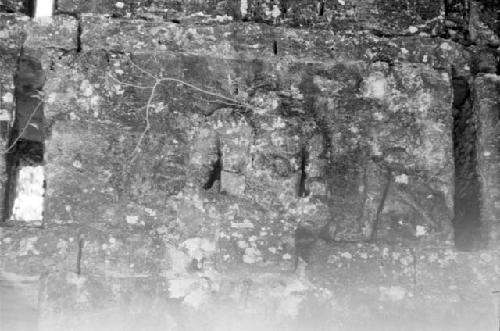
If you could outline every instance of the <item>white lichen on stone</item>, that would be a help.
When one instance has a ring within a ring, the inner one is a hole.
[[[415,235],[418,237],[423,236],[427,234],[427,230],[425,226],[417,225],[416,228]]]
[[[375,72],[368,77],[364,82],[363,96],[369,98],[382,99],[386,96],[387,84],[387,80],[382,72]]]
[[[271,14],[272,17],[275,18],[279,17],[281,14],[281,10],[280,10],[278,5],[274,4],[273,7]]]
[[[403,174],[399,175],[394,177],[396,178],[394,178],[396,183],[404,184],[408,184],[409,182],[409,177],[407,175]]]
[[[13,94],[9,92],[5,93],[2,97],[2,101],[6,103],[12,103],[14,100]]]
[[[231,228],[246,229],[252,229],[256,226],[249,220],[244,218],[243,222],[231,222]]]
[[[78,160],[76,160],[72,163],[73,167],[74,167],[78,169],[81,169],[82,167],[82,165],[80,161]]]
[[[134,215],[127,215],[126,218],[126,222],[129,224],[137,224],[139,220],[139,217]]]
[[[351,253],[347,252],[342,252],[340,255],[342,258],[350,260],[353,257]]]
[[[240,8],[241,16],[244,17],[247,15],[248,5],[248,1],[246,0],[241,0],[240,3]]]
[[[11,220],[29,222],[39,223],[43,220],[44,200],[44,192],[45,194],[44,184],[45,178],[43,166],[26,166],[20,167],[18,176],[16,193]]]
[[[390,301],[395,302],[403,300],[406,296],[406,291],[403,287],[399,286],[393,286],[389,287],[380,287],[379,289],[380,299],[383,301]]]

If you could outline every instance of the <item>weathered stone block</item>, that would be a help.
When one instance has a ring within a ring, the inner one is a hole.
[[[69,51],[77,49],[78,29],[78,22],[75,18],[68,16],[56,16],[52,17],[45,17],[32,19],[26,23],[25,27],[26,39],[23,46],[27,49],[39,49],[41,50],[47,48],[63,49]]]
[[[331,194],[332,219],[330,232],[334,240],[363,240],[376,236],[387,239],[397,237],[401,239],[404,235],[390,235],[396,228],[399,221],[424,226],[427,234],[434,233],[447,239],[452,235],[451,222],[452,213],[453,171],[451,133],[452,121],[450,108],[451,92],[448,76],[424,66],[402,64],[388,71],[388,67],[374,65],[361,70],[353,66],[349,70],[337,75],[345,75],[344,81],[352,80],[356,84],[356,75],[367,78],[352,87],[352,92],[311,100],[311,111],[318,113],[329,141],[325,148],[330,154],[328,183]],[[339,78],[312,73],[309,77],[311,93],[319,93],[324,85]],[[415,229],[403,230],[414,234],[410,236],[416,238]]]
[[[145,147],[140,152],[151,155],[147,159],[131,160],[130,152],[134,150],[138,134],[128,133],[106,125],[102,125],[86,128],[75,121],[59,122],[52,127],[52,134],[47,143],[47,188],[46,195],[47,203],[46,218],[47,222],[70,222],[88,220],[85,222],[110,222],[116,225],[125,225],[127,215],[138,215],[148,224],[171,214],[165,207],[164,202],[167,197],[179,192],[184,185],[184,171],[178,166],[180,153],[168,150],[172,148],[176,150],[179,145],[173,141],[173,136],[157,136],[164,144],[149,143],[149,138],[145,142]],[[155,213],[147,211],[152,209],[159,210]]]
[[[434,249],[429,248],[416,251],[417,260],[416,265],[416,298],[422,303],[423,307],[432,307],[432,309],[424,309],[423,313],[429,323],[445,325],[455,330],[486,329],[495,328],[498,324],[498,294],[494,293],[500,271],[498,257],[498,251],[486,251],[471,253],[457,252],[449,248]]]
[[[328,235],[333,240],[367,240],[376,237],[387,241],[449,238],[452,199],[450,83],[446,74],[436,70],[454,50],[453,45],[427,39],[415,47],[411,38],[400,38],[391,43],[367,37],[355,49],[356,38],[342,40],[325,31],[317,34],[251,24],[226,26],[185,26],[173,24],[116,21],[83,17],[82,51],[75,60],[70,56],[55,60],[46,85],[48,118],[52,125],[52,135],[47,144],[49,173],[57,174],[48,179],[48,219],[106,222],[121,226],[135,220],[157,226],[175,223],[180,227],[172,230],[180,239],[194,236],[199,231],[209,234],[217,218],[228,237],[220,237],[222,259],[238,263],[251,260],[266,265],[292,261],[293,233],[298,222],[309,219],[319,226],[328,225]],[[226,217],[226,208],[220,204],[225,198],[246,214],[252,208],[267,210],[252,228],[234,231],[230,223],[244,223],[244,216]],[[231,198],[218,194],[216,164],[218,159],[224,176],[230,173],[245,181]],[[286,64],[266,55],[262,32],[275,35],[284,46]],[[397,63],[385,63],[381,55],[396,56]],[[319,42],[327,36],[334,48]],[[319,46],[305,51],[304,42]],[[68,185],[75,177],[83,184]],[[170,51],[154,53],[158,46]],[[75,192],[86,199],[72,199]],[[98,34],[97,25],[105,30]]]
[[[304,323],[304,329],[311,329],[315,323],[309,319],[308,304],[327,305],[330,294],[293,275],[265,274],[222,276],[216,273],[185,275],[181,278],[107,278],[81,275],[65,272],[45,274],[41,281],[40,300],[41,304],[40,319],[40,330],[65,330],[70,329],[78,331],[89,330],[131,330],[144,329],[149,331],[173,329],[191,331],[205,329],[214,330],[229,329],[289,330],[299,323]]]
[[[483,329],[495,328],[498,317],[498,295],[491,292],[499,273],[498,251],[475,253],[460,253],[449,247],[408,247],[395,245],[337,244],[333,245],[318,241],[311,253],[311,258],[306,270],[312,282],[332,292],[336,302],[336,308],[329,313],[346,330],[358,330],[369,325],[372,330],[435,330],[452,328],[456,330]],[[352,316],[364,316],[361,321]]]

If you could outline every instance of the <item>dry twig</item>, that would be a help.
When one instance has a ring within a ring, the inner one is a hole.
[[[130,63],[138,70],[152,79],[154,79],[154,84],[150,86],[139,85],[119,80],[119,79],[111,74],[107,75],[120,85],[141,89],[152,89],[148,99],[145,111],[145,127],[141,134],[127,163],[125,169],[136,160],[145,137],[150,129],[151,125],[149,119],[150,114],[149,112],[158,86],[169,82],[173,82],[182,85],[200,93],[216,98],[215,100],[211,100],[208,102],[218,102],[222,104],[250,109],[254,109],[254,106],[231,97],[228,97],[219,93],[207,90],[177,78],[169,77],[158,77],[137,65],[129,58]]]

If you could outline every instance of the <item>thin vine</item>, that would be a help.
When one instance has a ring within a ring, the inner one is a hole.
[[[123,81],[119,79],[110,73],[107,75],[114,81],[123,86],[134,87],[132,88],[151,90],[146,106],[144,120],[145,122],[145,126],[134,148],[130,157],[128,159],[124,171],[132,164],[135,162],[140,152],[141,147],[146,136],[151,127],[150,118],[150,109],[158,86],[167,84],[168,83],[176,83],[208,96],[216,98],[216,100],[205,100],[208,102],[217,102],[229,106],[243,108],[253,110],[257,107],[232,97],[229,97],[222,94],[204,89],[193,84],[177,78],[171,77],[159,77],[155,75],[134,63],[129,57],[128,59],[132,66],[149,77],[154,80],[154,84],[147,86],[135,84]]]
[[[39,91],[38,92],[35,96],[31,96],[34,98],[39,99],[39,101],[34,109],[28,118],[26,123],[20,132],[11,144],[7,147],[6,152],[7,153],[11,152],[14,147],[16,146],[17,142],[21,139],[29,125],[32,125],[31,121],[38,110],[43,104],[43,99],[44,95],[43,92]]]

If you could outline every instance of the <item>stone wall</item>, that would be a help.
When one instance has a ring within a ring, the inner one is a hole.
[[[14,77],[18,58],[24,53],[39,59],[44,71],[46,206],[42,228],[5,221],[0,229],[0,274],[38,277],[40,330],[202,330],[332,330],[401,330],[489,330],[497,327],[498,255],[498,176],[497,143],[498,84],[494,25],[480,23],[492,14],[475,2],[478,11],[433,1],[291,1],[284,2],[58,1],[54,19],[31,20],[19,14],[0,14],[0,115],[6,129],[14,111]],[[456,76],[471,82],[470,110],[478,129],[473,166],[479,175],[481,218],[478,222],[483,251],[459,252],[454,247],[456,160],[453,108],[458,97]],[[468,24],[478,27],[473,45],[459,32],[458,25]],[[0,9],[9,13],[22,11],[12,1]]]

